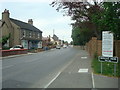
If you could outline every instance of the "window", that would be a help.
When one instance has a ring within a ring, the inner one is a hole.
[[[31,38],[32,37],[32,33],[30,31],[29,33],[29,37]]]
[[[40,38],[40,33],[38,33],[38,38]]]
[[[35,32],[33,32],[33,36],[35,39]]]

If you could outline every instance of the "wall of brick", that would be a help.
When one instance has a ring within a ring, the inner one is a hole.
[[[19,49],[17,50],[1,50],[2,52],[2,57],[7,56],[14,55],[23,54],[27,54],[28,50],[27,52],[27,49]]]
[[[116,40],[115,43],[115,56],[119,57],[120,59],[120,40]]]
[[[97,55],[100,56],[102,55],[102,41],[101,40],[97,40]]]
[[[92,37],[92,39],[87,43],[86,44],[86,49],[89,53],[91,57],[95,57],[94,56],[96,52],[98,56],[101,56],[102,54],[102,40],[97,40],[97,38],[96,37]],[[116,40],[115,42],[114,40],[114,56],[116,56],[120,58],[120,40]]]

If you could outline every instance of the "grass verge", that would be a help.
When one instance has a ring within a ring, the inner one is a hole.
[[[118,63],[104,62],[102,62],[102,75],[111,76],[120,77],[120,71],[119,70],[120,62]],[[99,74],[101,74],[101,62],[97,59],[99,58],[94,58],[92,61],[92,66],[94,73]],[[114,66],[116,63],[116,75],[114,71]],[[119,59],[119,61],[120,61],[120,60]]]

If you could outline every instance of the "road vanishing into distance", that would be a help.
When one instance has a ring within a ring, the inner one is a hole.
[[[85,50],[81,50],[80,47],[67,47],[69,48],[54,49],[41,52],[37,53],[30,53],[25,55],[21,55],[16,57],[7,57],[3,58],[2,63],[2,87],[5,88],[118,88],[118,79],[116,78],[103,76],[101,75],[96,75],[92,73],[91,64],[91,59],[88,54]]]

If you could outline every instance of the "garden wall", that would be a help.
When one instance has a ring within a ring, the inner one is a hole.
[[[89,53],[91,57],[94,57],[95,53],[96,54],[99,56],[103,55],[102,54],[102,40],[97,40],[97,38],[96,37],[92,37],[92,39],[87,43],[86,44],[86,49]],[[115,40],[114,43],[114,56],[116,56],[120,58],[120,40]]]
[[[7,56],[14,55],[23,54],[27,54],[28,52],[28,50],[26,49],[18,49],[16,50],[1,50],[2,52],[2,57]]]

